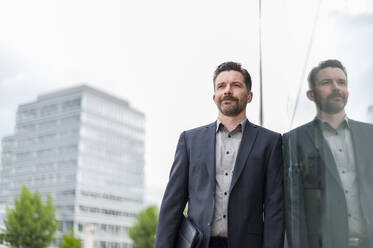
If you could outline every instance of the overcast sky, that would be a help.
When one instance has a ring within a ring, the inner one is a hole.
[[[0,5],[0,113],[2,117],[0,124],[0,137],[13,133],[17,105],[33,101],[40,94],[84,83],[128,100],[132,106],[146,114],[146,167],[147,203],[159,203],[166,184],[179,134],[184,130],[209,123],[216,119],[216,108],[212,100],[212,74],[217,65],[228,60],[241,62],[253,76],[254,101],[248,106],[247,114],[250,121],[258,124],[258,73],[259,69],[258,34],[258,1],[190,0],[186,1],[164,0],[140,0],[136,1],[114,0],[1,0]],[[373,28],[373,3],[368,0],[324,0],[321,5],[316,25],[314,40],[308,63],[306,63],[306,53],[319,1],[299,0],[262,0],[264,109],[264,126],[282,133],[288,130],[297,93],[300,83],[304,86],[297,111],[294,127],[312,119],[315,113],[313,104],[305,98],[306,82],[302,73],[305,68],[307,72],[322,59],[337,58],[346,64],[350,83],[350,97],[347,110],[350,117],[361,120],[367,120],[367,106],[373,103],[372,91],[373,65],[372,60]]]

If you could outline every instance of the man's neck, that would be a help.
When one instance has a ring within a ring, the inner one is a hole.
[[[317,116],[320,119],[329,123],[329,125],[335,129],[338,128],[343,121],[346,115],[344,110],[343,110],[338,113],[334,114],[330,114],[320,111],[318,111]]]
[[[246,117],[246,111],[244,111],[239,114],[240,115],[234,116],[229,116],[223,115],[223,114],[219,112],[218,117],[219,119],[222,123],[227,129],[229,132],[235,129],[239,123],[241,123]]]

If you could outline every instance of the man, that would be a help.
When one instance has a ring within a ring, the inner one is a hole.
[[[237,63],[227,62],[218,66],[214,74],[214,92],[213,99],[219,111],[217,121],[205,126],[183,132],[180,137],[170,175],[169,181],[164,194],[159,216],[155,248],[174,248],[184,208],[188,202],[188,215],[203,234],[202,247],[222,247],[239,248],[243,247],[260,248],[281,248],[283,243],[283,182],[281,140],[281,135],[250,123],[246,117],[246,105],[251,102],[252,98],[250,74]]]
[[[320,63],[317,67],[313,68],[308,77],[309,89],[306,96],[316,104],[317,116],[313,121],[295,129],[284,135],[284,144],[286,211],[286,235],[289,247],[294,248],[345,248],[349,247],[362,248],[372,247],[373,222],[373,194],[372,189],[373,183],[373,125],[355,121],[346,117],[345,108],[349,96],[346,70],[339,60],[327,60]]]

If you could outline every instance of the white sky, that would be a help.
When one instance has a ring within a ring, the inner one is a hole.
[[[16,105],[35,100],[38,94],[79,84],[85,82],[92,86],[128,100],[132,106],[146,114],[146,165],[147,203],[159,203],[166,184],[178,136],[183,130],[210,123],[216,119],[216,109],[212,99],[212,73],[219,63],[230,60],[241,62],[253,76],[254,101],[248,106],[247,115],[252,122],[258,123],[258,1],[191,0],[187,1],[163,0],[140,0],[136,1],[108,0],[1,0],[0,5],[0,112],[2,119],[0,126],[0,136],[13,133]],[[299,83],[304,83],[303,92],[294,125],[299,125],[314,118],[314,106],[305,98],[306,82],[301,76],[318,1],[300,0],[263,0],[263,42],[264,126],[282,133],[289,129],[289,123]],[[347,66],[350,82],[349,116],[361,120],[366,120],[366,107],[372,103],[370,80],[372,75],[373,5],[370,0],[323,0],[310,57],[306,72],[321,60],[329,58],[338,58]]]

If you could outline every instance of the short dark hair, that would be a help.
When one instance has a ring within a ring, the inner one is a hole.
[[[319,71],[328,67],[337,68],[341,69],[343,71],[347,79],[347,73],[345,68],[342,63],[338,60],[334,59],[331,59],[327,60],[320,62],[318,66],[314,67],[310,72],[308,76],[308,79],[309,89],[313,90],[315,88],[316,84],[317,75]]]
[[[213,79],[214,91],[215,89],[215,81],[217,77],[221,72],[225,71],[229,71],[231,70],[240,72],[242,75],[248,91],[252,90],[251,89],[252,84],[251,77],[248,71],[242,67],[240,63],[229,61],[230,62],[225,62],[219,65],[216,69],[214,73]]]

